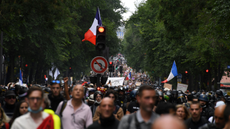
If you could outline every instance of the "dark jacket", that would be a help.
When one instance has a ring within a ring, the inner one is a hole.
[[[98,106],[100,105],[98,103],[94,103],[90,108],[92,113],[92,117],[94,117],[96,111]]]
[[[207,123],[209,122],[204,118],[202,116],[198,122],[194,122],[192,119],[192,118],[187,119],[185,122],[185,123],[187,127],[187,129],[199,129],[197,128],[201,127]]]
[[[52,94],[49,94],[48,97],[51,103],[51,108],[53,111],[57,111],[56,110],[60,102],[64,100],[64,97],[60,94],[59,96],[55,97],[52,96]]]
[[[3,107],[3,109],[7,116],[11,118],[13,117],[14,110],[16,105],[16,102],[14,105],[10,105],[6,103]]]
[[[215,124],[213,123],[209,123],[207,124],[206,124],[199,128],[200,129],[220,129],[218,128],[217,128]]]
[[[101,116],[99,121],[96,121],[91,125],[86,129],[117,129],[119,124],[119,121],[116,119],[115,118],[113,114],[111,117],[104,119],[101,118]]]
[[[207,105],[205,105],[202,109],[201,117],[202,116],[207,119],[205,120],[207,120],[212,116],[214,115],[214,109]]]

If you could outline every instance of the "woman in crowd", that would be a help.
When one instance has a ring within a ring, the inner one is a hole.
[[[9,124],[8,123],[10,119],[8,117],[5,113],[3,109],[0,107],[0,128],[3,129],[10,129]]]
[[[10,127],[12,125],[15,119],[22,115],[23,115],[28,112],[28,103],[25,101],[23,100],[18,103],[17,104],[15,108],[13,117],[12,118],[9,123]]]
[[[105,97],[109,97],[109,98],[113,99],[114,103],[116,107],[116,108],[113,114],[114,114],[115,118],[120,121],[123,116],[124,116],[123,109],[117,105],[116,106],[116,102],[115,104],[117,98],[115,92],[112,90],[108,91],[107,90],[107,94],[106,92]],[[98,108],[97,108],[93,118],[93,121],[96,121],[100,119],[100,113]]]
[[[191,117],[189,112],[185,106],[181,104],[179,105],[177,105],[176,108],[176,115],[178,118],[178,119],[182,120],[186,120]]]

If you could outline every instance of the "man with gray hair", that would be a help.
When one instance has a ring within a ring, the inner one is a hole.
[[[92,114],[89,106],[82,102],[82,100],[84,96],[85,91],[84,87],[80,84],[76,84],[72,89],[72,99],[68,100],[66,104],[63,104],[63,102],[60,103],[57,108],[56,113],[57,114],[60,116],[61,116],[62,125],[63,129],[73,129],[77,128],[78,129],[82,129],[86,128],[93,123],[92,116]]]

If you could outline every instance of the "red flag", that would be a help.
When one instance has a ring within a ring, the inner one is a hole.
[[[45,119],[43,121],[37,129],[54,129],[54,123],[52,115],[50,115]]]

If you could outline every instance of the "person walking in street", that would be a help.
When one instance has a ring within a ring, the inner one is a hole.
[[[51,83],[51,92],[48,96],[49,99],[51,103],[51,109],[54,111],[56,111],[57,107],[58,106],[60,102],[64,100],[64,97],[60,94],[61,88],[60,81],[58,80],[53,80]]]
[[[186,129],[186,127],[183,122],[182,122],[178,119],[175,118],[177,117],[170,115],[164,115],[166,116],[162,116],[156,120],[154,124],[153,124],[151,129]]]
[[[15,110],[16,104],[16,93],[15,95],[14,91],[10,90],[8,90],[5,95],[5,106],[4,104],[3,109],[6,114],[9,118],[12,118],[14,110]]]
[[[119,122],[115,117],[113,114],[114,108],[115,108],[114,101],[113,99],[107,97],[103,99],[98,107],[98,110],[99,108],[101,114],[99,120],[96,121],[91,125],[86,129],[117,129],[119,124]]]
[[[50,116],[49,114],[42,111],[43,110],[42,105],[44,100],[43,99],[43,91],[41,88],[34,86],[30,88],[27,93],[28,97],[28,98],[24,99],[28,102],[29,106],[28,111],[30,112],[15,119],[15,120],[12,125],[11,129],[54,129],[54,121],[51,114]]]
[[[89,106],[84,103],[83,103],[82,99],[84,98],[85,88],[80,84],[76,84],[72,89],[71,95],[72,93],[72,99],[71,99],[66,102],[64,102],[64,101],[59,104],[57,109],[56,112],[57,115],[61,116],[62,125],[63,129],[84,129],[86,128],[93,123],[92,116],[92,114]]]
[[[9,123],[8,123],[10,119],[9,118],[1,107],[0,108],[0,118],[1,122],[0,125],[0,129],[9,129],[10,128]]]
[[[214,117],[215,123],[210,123],[206,124],[198,129],[223,129],[226,123],[226,121],[224,117],[224,111],[226,107],[226,105],[220,105],[222,106],[217,106],[219,107],[215,108]]]
[[[114,91],[112,90],[108,91],[107,90],[107,94],[106,92],[105,97],[109,97],[110,98],[114,101],[115,107],[115,109],[113,113],[116,119],[120,121],[123,116],[124,116],[123,109],[118,105],[116,105],[116,95]],[[100,119],[101,114],[99,110],[99,108],[97,108],[95,114],[93,118],[93,121],[96,121]]]
[[[18,102],[15,108],[15,110],[13,114],[13,116],[9,123],[10,127],[11,127],[15,119],[21,116],[22,115],[23,115],[28,112],[28,103],[26,101],[22,100],[23,101]]]
[[[177,105],[176,108],[176,117],[177,115],[178,119],[186,121],[184,120],[187,120],[189,117],[190,119],[190,114],[186,106],[185,106],[181,104],[179,105]]]
[[[204,118],[201,116],[202,108],[199,102],[195,101],[193,101],[190,105],[190,109],[189,109],[191,114],[191,118],[187,119],[185,122],[188,129],[197,129],[207,123],[209,122]]]
[[[137,100],[140,106],[140,109],[135,113],[128,115],[127,115],[122,118],[118,127],[118,129],[140,129],[138,128],[146,129],[150,129],[152,124],[159,116],[154,112],[153,113],[153,108],[155,104],[156,100],[156,92],[153,87],[146,85],[139,87],[139,92],[137,98]]]

